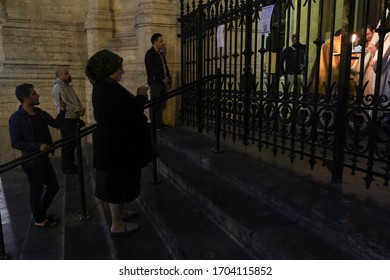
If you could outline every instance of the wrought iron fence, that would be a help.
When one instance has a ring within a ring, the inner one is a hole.
[[[233,75],[223,81],[220,100],[220,121],[222,136],[231,138],[244,144],[256,144],[261,152],[262,148],[272,149],[275,155],[287,151],[292,163],[298,157],[307,159],[311,167],[320,162],[330,170],[333,182],[341,181],[345,166],[353,172],[364,172],[367,188],[376,177],[382,178],[386,187],[390,178],[390,88],[390,40],[390,29],[387,20],[389,1],[289,0],[285,1],[237,0],[182,1],[181,7],[182,72],[181,77],[183,85],[207,75],[215,74],[218,68],[224,74]],[[181,119],[183,124],[207,131],[215,131],[215,83],[210,83],[182,97]],[[270,34],[265,34],[265,23],[262,18],[264,10],[273,4],[273,12],[270,24]],[[359,44],[352,40],[354,34],[362,37]],[[369,25],[374,25],[373,38],[369,37]],[[293,57],[288,52],[288,47],[293,47]],[[290,43],[293,34],[295,45]],[[296,51],[300,46],[302,53]]]

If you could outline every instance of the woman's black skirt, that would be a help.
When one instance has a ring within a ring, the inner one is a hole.
[[[121,170],[117,171],[104,171],[100,169],[96,169],[96,183],[95,196],[100,199],[106,202],[111,203],[128,203],[139,197],[140,191],[141,167],[132,167],[125,171]]]

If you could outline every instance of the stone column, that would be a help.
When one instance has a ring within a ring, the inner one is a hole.
[[[140,0],[136,1],[120,0],[87,0],[86,5],[87,16],[85,26],[87,34],[87,48],[89,57],[94,53],[102,48],[106,48],[120,54],[124,59],[124,66],[125,74],[122,84],[133,93],[138,86],[146,82],[146,70],[144,64],[144,56],[146,52],[151,46],[150,39],[153,33],[161,33],[166,43],[167,51],[167,59],[169,67],[173,80],[173,89],[179,85],[180,43],[177,37],[179,29],[177,19],[179,15],[180,4],[178,0],[163,1],[161,0]],[[168,102],[168,106],[164,113],[164,121],[170,124],[175,124],[178,103],[176,99]],[[87,119],[90,124],[94,122],[92,114],[91,99],[91,85],[87,81],[86,86],[87,108]]]
[[[3,72],[3,64],[5,57],[4,58],[3,42],[2,29],[5,22],[6,14],[5,0],[1,0],[0,3],[0,73]]]
[[[114,16],[114,12],[110,5],[110,1],[106,0],[87,0],[86,5],[86,9],[87,15],[86,20],[85,27],[87,34],[87,42],[88,54],[91,55],[102,48],[106,46],[108,42],[112,39],[114,32],[114,25],[115,21]]]
[[[107,0],[86,0],[86,11],[87,15],[86,17],[85,28],[87,36],[87,48],[88,58],[100,49],[104,48],[113,37],[115,24],[113,7],[111,7],[111,1]],[[94,123],[93,110],[91,101],[91,97],[92,87],[87,78],[86,81],[85,87],[86,93],[86,105],[87,123]]]
[[[178,20],[180,12],[180,2],[177,0],[166,1],[150,0],[140,0],[138,3],[138,9],[136,19],[136,31],[139,48],[142,52],[140,55],[143,63],[144,54],[151,46],[150,38],[155,33],[162,33],[165,44],[166,44],[167,60],[168,65],[172,78],[172,89],[178,87],[180,84],[180,41],[177,36],[180,31]],[[179,98],[174,98],[169,100],[163,116],[164,122],[171,125],[175,125],[179,106]]]

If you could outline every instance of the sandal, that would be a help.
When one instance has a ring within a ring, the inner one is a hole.
[[[124,222],[129,222],[132,221],[130,220],[139,216],[139,213],[136,211],[130,210],[126,210],[123,219]]]
[[[125,223],[125,226],[124,231],[120,232],[114,232],[110,231],[111,236],[114,237],[127,236],[131,235],[136,232],[140,229],[140,226],[138,224],[130,223]]]
[[[53,228],[57,226],[58,224],[57,222],[52,220],[46,219],[44,221],[40,223],[36,222],[35,221],[35,225],[36,227],[45,228],[43,227]]]

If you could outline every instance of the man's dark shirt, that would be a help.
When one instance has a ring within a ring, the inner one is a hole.
[[[148,84],[151,85],[162,85],[164,84],[163,79],[164,81],[165,76],[171,77],[169,71],[165,58],[165,55],[159,53],[155,50],[153,46],[146,52],[145,57],[145,65],[146,67]],[[162,61],[163,58],[165,65],[165,69],[166,71],[164,73],[164,67]]]
[[[48,113],[36,107],[34,109],[36,114],[31,118],[23,108],[21,105],[19,108],[9,119],[9,127],[12,147],[16,149],[21,150],[23,155],[39,150],[41,143],[51,144],[52,140],[48,126],[59,128],[63,121],[66,111],[61,111],[55,119]],[[25,171],[32,167],[37,163],[34,159],[24,164],[23,168]]]
[[[50,133],[45,122],[44,121],[39,115],[36,114],[34,115],[29,116],[30,118],[34,136],[34,140],[39,143],[44,143],[48,145],[50,145],[52,142],[51,134]]]
[[[282,75],[286,74],[293,75],[298,74],[302,74],[305,61],[305,54],[306,50],[305,46],[299,43],[286,48],[282,51],[281,58],[281,73]],[[286,65],[285,69],[284,65]]]

